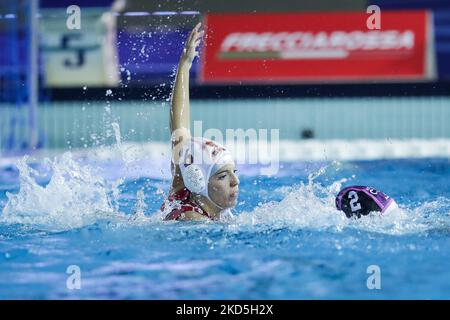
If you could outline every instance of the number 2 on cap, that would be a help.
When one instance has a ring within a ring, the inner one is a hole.
[[[350,200],[350,205],[352,212],[362,209],[361,208],[360,202],[359,204],[358,202],[359,199],[357,193],[354,191],[350,191],[348,195],[348,198],[352,200]]]

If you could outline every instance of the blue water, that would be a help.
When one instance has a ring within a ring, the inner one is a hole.
[[[136,170],[119,180],[121,164],[113,161],[95,162],[70,159],[60,163],[29,162],[30,166],[23,166],[20,176],[16,165],[5,165],[0,170],[0,268],[0,299],[85,299],[361,299],[450,299],[450,160],[436,159],[325,163],[312,162],[282,163],[277,177],[259,177],[251,166],[240,166],[241,192],[234,220],[219,223],[163,222],[157,212],[169,187],[168,170],[164,164],[156,165],[163,174],[140,174]],[[334,209],[334,196],[340,187],[352,184],[370,185],[390,194],[402,208],[386,217],[372,215],[353,222]],[[67,286],[67,267],[77,265],[81,271],[81,289],[70,290]],[[367,286],[367,269],[371,264],[380,267],[381,288],[370,290]],[[146,213],[134,215],[140,190],[144,192],[138,210]],[[7,192],[17,195],[8,204]]]

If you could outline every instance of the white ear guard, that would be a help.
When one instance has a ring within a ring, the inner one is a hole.
[[[210,140],[201,138],[191,138],[191,140],[184,144],[180,156],[183,162],[179,164],[185,187],[192,192],[209,197],[208,192],[208,185],[209,177],[216,172],[223,165],[234,162],[232,157],[226,149],[220,145]]]
[[[205,189],[206,187],[206,183],[204,175],[201,168],[197,165],[193,164],[189,164],[183,171],[183,178],[186,188],[192,192],[201,194]]]

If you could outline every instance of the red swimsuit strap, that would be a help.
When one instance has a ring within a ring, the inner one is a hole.
[[[174,208],[165,218],[165,220],[176,220],[180,218],[183,213],[191,211],[195,212],[212,219],[210,215],[196,204],[190,200],[191,193],[188,189],[183,188],[172,194],[168,198],[168,202],[175,202],[175,201],[179,202],[180,206],[179,208]],[[165,206],[163,203],[161,210],[164,210]]]

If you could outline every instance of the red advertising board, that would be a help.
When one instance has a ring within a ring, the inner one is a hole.
[[[200,81],[206,83],[287,83],[325,81],[347,81],[393,80],[406,81],[430,79],[434,77],[434,59],[431,17],[428,11],[385,11],[381,10],[381,27],[378,31],[367,28],[367,20],[370,15],[363,12],[318,13],[234,14],[210,14],[205,17],[205,28],[206,34],[199,76]]]

